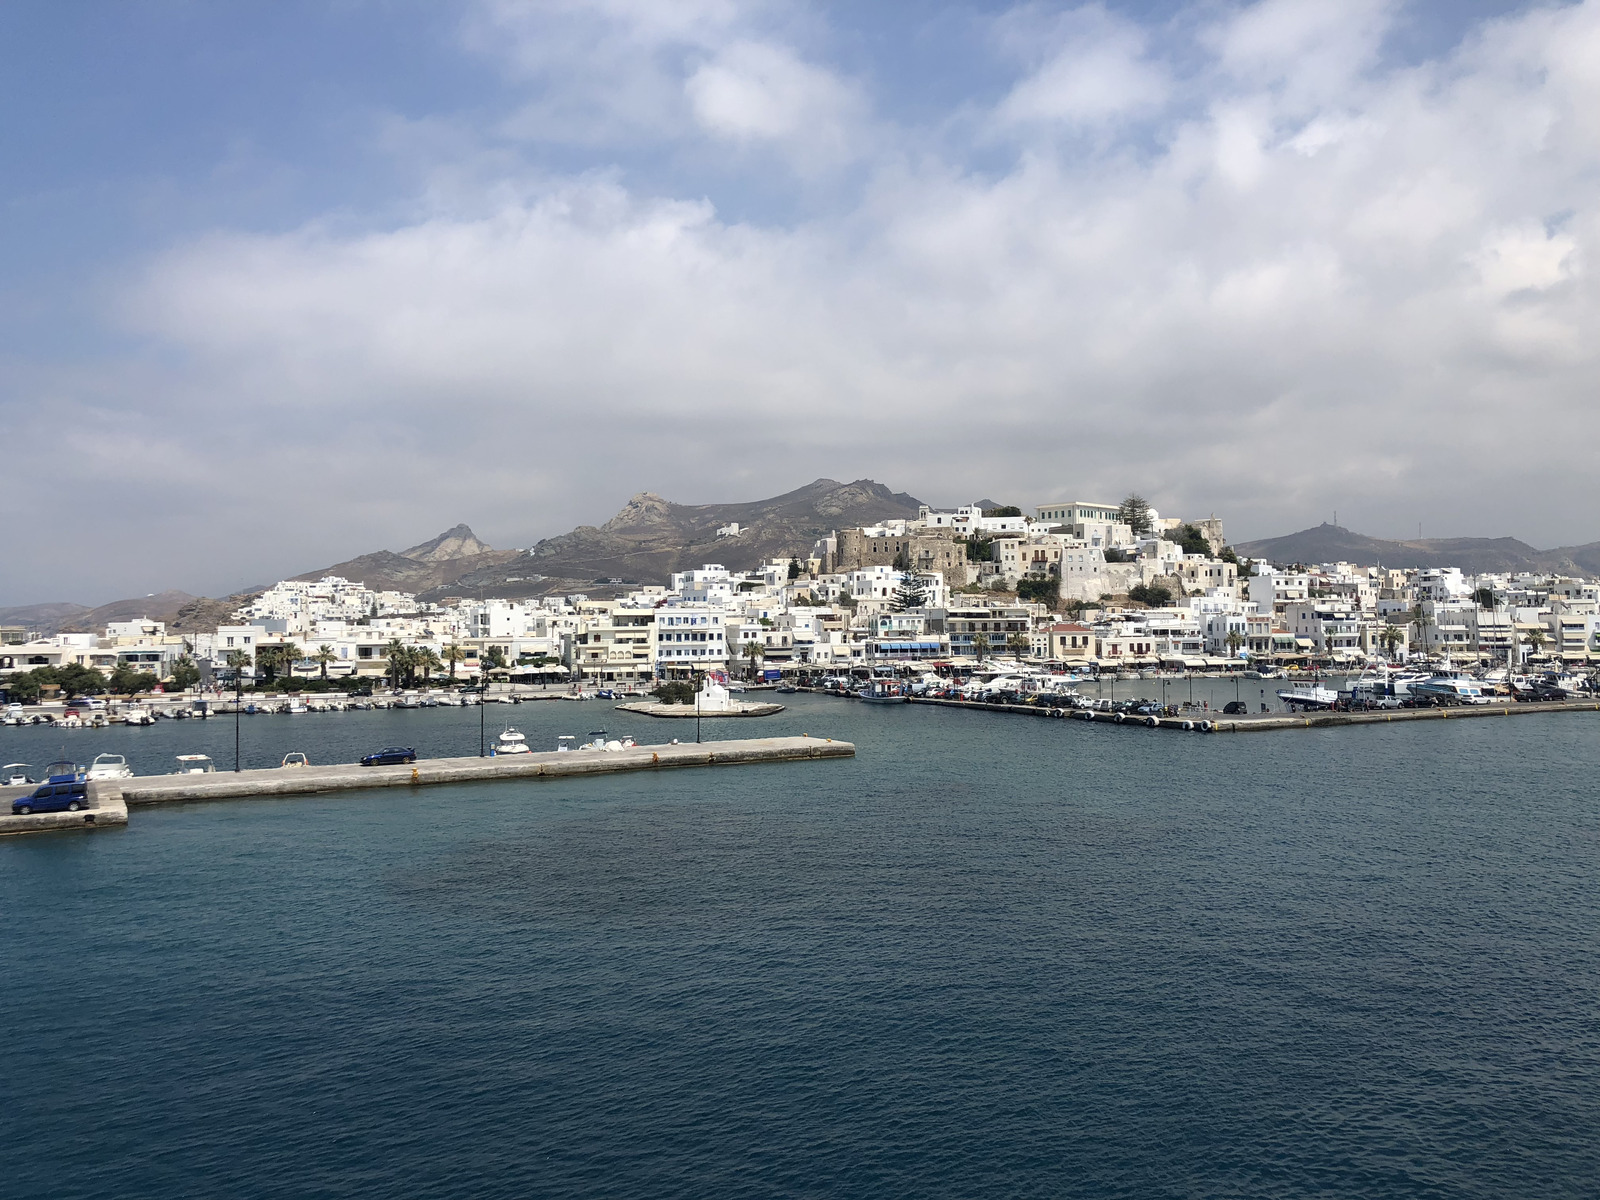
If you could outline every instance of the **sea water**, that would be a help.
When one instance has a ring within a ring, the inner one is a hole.
[[[1600,715],[1570,714],[1210,737],[911,706],[873,706],[800,695],[775,719],[704,722],[705,737],[805,732],[854,740],[856,759],[136,809],[127,829],[0,840],[1,1192],[5,1197],[1050,1196],[1589,1197],[1600,1189]],[[477,752],[478,710],[412,710],[243,719],[244,766],[275,764],[289,749],[334,762],[398,741],[429,755]],[[125,752],[141,772],[167,770],[174,753],[204,751],[231,768],[231,719],[98,731],[0,730],[0,759]],[[695,722],[625,717],[604,704],[545,703],[481,713],[489,740],[512,721],[538,750],[602,726],[646,740],[694,739]]]

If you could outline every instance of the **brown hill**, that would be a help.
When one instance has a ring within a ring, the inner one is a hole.
[[[1395,541],[1372,538],[1326,522],[1316,527],[1280,537],[1238,544],[1235,549],[1241,554],[1279,564],[1346,561],[1358,565],[1404,568],[1458,566],[1467,574],[1516,572],[1593,574],[1600,571],[1600,543],[1541,551],[1515,538],[1454,538]]]
[[[582,526],[566,534],[540,541],[528,553],[472,570],[436,592],[509,596],[597,589],[597,582],[614,578],[633,583],[665,583],[672,573],[714,562],[735,570],[751,569],[770,559],[807,555],[816,541],[841,528],[916,515],[921,501],[867,479],[846,483],[820,478],[802,488],[764,500],[733,504],[680,505],[648,492],[638,493],[603,526]],[[718,528],[736,523],[742,528],[738,537],[718,537]]]
[[[468,526],[460,524],[434,538],[402,553],[383,550],[295,576],[299,580],[316,580],[328,575],[337,575],[379,591],[389,590],[417,593],[435,592],[454,582],[465,573],[487,569],[519,557],[515,551],[496,551],[480,541]]]

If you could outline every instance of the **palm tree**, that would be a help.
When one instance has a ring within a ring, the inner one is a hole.
[[[1534,627],[1527,632],[1526,640],[1532,650],[1532,657],[1538,657],[1546,640],[1546,636],[1542,628]]]
[[[1015,658],[1021,659],[1031,648],[1031,644],[1028,638],[1020,633],[1012,633],[1007,640],[1007,646]]]
[[[1399,645],[1405,640],[1400,627],[1393,625],[1388,625],[1380,634],[1378,638],[1379,644],[1383,649],[1387,658],[1392,660]]]
[[[393,638],[386,648],[386,657],[388,661],[388,674],[391,678],[393,687],[398,690],[401,685],[401,675],[407,664],[408,650],[398,638]]]
[[[987,635],[981,632],[973,633],[972,642],[972,653],[980,664],[988,654],[990,649],[990,643]]]
[[[753,640],[744,643],[742,653],[749,661],[749,677],[753,683],[756,676],[756,664],[764,658],[765,650],[762,644]]]
[[[1237,629],[1230,629],[1224,640],[1231,656],[1236,658],[1245,640],[1244,635]]]
[[[242,679],[242,672],[244,668],[250,665],[250,658],[239,650],[233,650],[228,653],[225,660],[226,665],[235,675],[235,679]]]
[[[415,665],[421,669],[424,682],[428,681],[431,671],[442,667],[442,662],[438,654],[429,645],[419,648],[413,652]]]
[[[327,679],[327,667],[330,662],[336,661],[337,657],[336,653],[332,647],[326,644],[321,644],[312,659],[319,664],[321,677],[323,681]]]
[[[449,672],[451,680],[455,678],[457,665],[467,657],[465,648],[455,643],[450,643],[444,647],[442,658],[449,666]]]
[[[1411,610],[1410,619],[1410,624],[1417,629],[1418,634],[1417,641],[1423,649],[1424,657],[1428,656],[1426,630],[1432,623],[1432,618],[1427,612],[1423,604],[1419,603]]]

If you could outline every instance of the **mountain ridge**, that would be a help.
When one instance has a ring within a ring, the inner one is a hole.
[[[1514,537],[1393,540],[1374,538],[1326,522],[1291,534],[1235,544],[1234,549],[1243,556],[1266,559],[1277,564],[1347,561],[1359,566],[1418,567],[1458,566],[1467,574],[1517,572],[1583,574],[1600,574],[1600,542],[1541,550]]]

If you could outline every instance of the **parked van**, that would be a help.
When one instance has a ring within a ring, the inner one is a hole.
[[[13,800],[12,809],[13,815],[26,815],[36,812],[57,812],[62,811],[75,812],[88,808],[87,785],[82,781],[41,785],[30,795]]]

